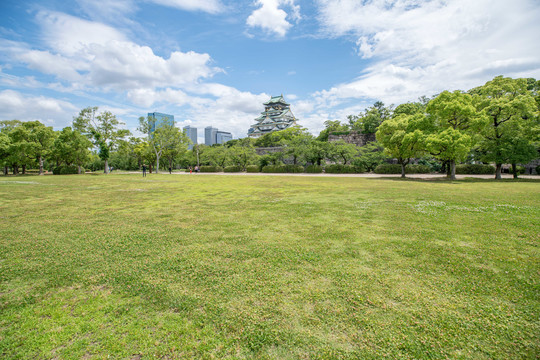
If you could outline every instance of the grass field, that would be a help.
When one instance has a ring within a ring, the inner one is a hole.
[[[328,177],[163,175],[129,175],[0,177],[0,359],[200,358],[205,359],[512,359],[538,359],[540,355],[540,181],[413,181]]]

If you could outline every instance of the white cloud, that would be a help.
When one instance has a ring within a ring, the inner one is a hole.
[[[105,46],[112,40],[121,41],[127,41],[126,36],[114,28],[98,22],[94,22],[68,15],[63,13],[47,11],[40,11],[37,15],[37,19],[43,30],[43,39],[48,46],[56,52],[68,56],[83,56],[89,60],[93,57],[86,52],[89,44],[95,44]]]
[[[189,11],[201,11],[211,13],[217,13],[225,9],[219,0],[148,0],[149,1],[161,5]]]
[[[23,121],[39,120],[46,125],[58,127],[68,126],[71,122],[74,111],[75,113],[79,109],[69,102],[43,96],[28,96],[12,90],[0,91],[0,106],[4,119],[17,119]]]
[[[287,21],[288,14],[279,6],[288,5],[291,9],[291,14],[289,16],[292,20],[300,20],[300,7],[294,4],[294,0],[257,0],[256,4],[260,5],[261,7],[253,11],[246,21],[247,25],[251,27],[259,27],[268,32],[269,33],[273,33],[281,37],[285,36],[292,25],[291,23]]]
[[[430,96],[445,89],[468,89],[482,84],[499,74],[515,77],[525,76],[540,77],[540,47],[534,46],[540,33],[540,7],[535,0],[518,0],[510,2],[483,0],[426,1],[420,0],[375,0],[368,2],[352,0],[319,0],[320,20],[325,32],[330,36],[345,36],[354,38],[360,56],[371,61],[360,77],[316,94],[327,100],[336,102],[348,98],[379,99],[387,103],[397,103],[413,100],[422,95]]]

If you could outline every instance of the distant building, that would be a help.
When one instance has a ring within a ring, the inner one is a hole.
[[[216,144],[223,144],[232,139],[233,138],[231,133],[230,132],[218,131],[216,133]]]
[[[216,134],[218,130],[217,128],[213,128],[212,126],[209,126],[205,128],[205,145],[210,146],[216,144]]]
[[[156,128],[163,124],[168,124],[171,126],[175,126],[174,115],[172,115],[156,112],[152,112],[154,113],[148,113],[148,117],[152,119],[151,126],[149,133],[150,133],[154,132]]]
[[[295,125],[297,120],[292,113],[290,109],[290,104],[286,103],[282,96],[273,96],[268,102],[264,103],[265,109],[260,116],[255,119],[256,123],[249,128],[247,136],[256,138],[268,133],[285,129]]]
[[[193,127],[192,127],[188,125],[183,128],[183,131],[192,142],[193,143],[188,146],[188,149],[192,149],[194,145],[198,143],[197,138],[197,128]]]

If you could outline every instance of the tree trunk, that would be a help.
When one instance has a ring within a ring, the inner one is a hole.
[[[12,165],[12,169],[13,175],[18,175],[19,171],[18,166],[19,165],[16,164]]]
[[[496,171],[495,178],[496,180],[500,180],[502,179],[501,174],[501,170],[502,164],[498,163],[496,163]]]
[[[159,172],[159,159],[160,159],[157,155],[156,158],[156,166],[155,171],[157,175]]]
[[[399,158],[398,161],[400,163],[401,167],[401,178],[406,178],[405,171],[405,167],[406,165],[404,161],[402,160],[404,159]]]
[[[81,165],[78,165],[78,174],[81,174]]]
[[[43,158],[40,154],[39,159],[39,175],[43,175]]]
[[[109,173],[108,160],[109,159],[105,159],[104,169],[104,173],[107,174]]]
[[[518,164],[512,163],[512,166],[513,178],[516,179],[518,178],[517,165]]]
[[[152,171],[152,163],[150,163],[149,166],[149,172],[151,175]]]
[[[450,171],[450,179],[452,180],[456,180],[456,165],[455,160],[451,160],[449,165]]]
[[[4,168],[4,175],[8,175],[8,171],[9,169],[7,165],[5,165]]]

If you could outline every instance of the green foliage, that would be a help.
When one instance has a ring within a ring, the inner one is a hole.
[[[53,170],[53,175],[61,175],[74,174],[78,174],[78,166],[72,165],[63,165],[61,166],[55,167]],[[82,168],[80,173],[84,173],[84,168]]]
[[[386,162],[389,158],[384,152],[384,147],[376,141],[375,142],[371,142],[359,148],[358,157],[352,159],[351,163],[356,166],[361,167],[368,172],[372,171],[379,165]]]
[[[524,174],[525,172],[525,167],[521,166],[517,165],[519,166],[516,166],[516,173],[519,174]],[[510,173],[514,174],[514,171],[512,167],[510,169]]]
[[[268,165],[263,167],[261,171],[264,173],[300,173],[304,172],[304,168],[299,165],[285,164],[283,165]]]
[[[324,122],[325,128],[325,129],[321,131],[319,135],[316,139],[318,141],[324,142],[328,141],[328,137],[330,133],[339,132],[346,132],[350,130],[348,126],[349,125],[343,124],[338,120],[328,120]]]
[[[241,172],[243,171],[243,167],[238,165],[233,165],[231,166],[227,166],[222,170],[225,172],[231,172],[229,173],[236,172]]]
[[[475,175],[480,174],[484,174],[488,175],[495,174],[495,169],[493,166],[485,164],[459,164],[461,165],[456,165],[456,174],[473,174]]]
[[[309,165],[305,167],[305,172],[308,173],[322,173],[323,171],[323,167],[319,165]]]
[[[506,162],[515,164],[517,159],[524,160],[534,156],[528,143],[535,142],[540,139],[539,108],[532,93],[528,89],[528,81],[524,79],[514,79],[498,76],[484,85],[471,90],[475,100],[476,107],[482,116],[483,124],[480,133],[480,139],[478,146],[483,156],[483,161],[496,163],[496,178],[500,180],[501,165]]]
[[[374,105],[358,115],[357,116],[353,115],[348,116],[349,124],[352,129],[360,132],[366,134],[372,134],[376,132],[381,123],[390,118],[392,114],[392,106],[386,107],[383,102],[377,100]]]
[[[248,165],[246,168],[246,172],[251,173],[256,173],[260,172],[260,168],[259,165]]]
[[[361,166],[350,165],[338,164],[333,164],[329,165],[326,165],[324,169],[325,173],[342,174],[346,174],[361,173],[365,172],[365,169]]]
[[[540,165],[538,166],[536,166],[535,170],[537,175],[540,175]]]
[[[377,174],[400,174],[401,172],[401,166],[398,164],[379,164],[373,171]]]
[[[209,172],[223,172],[224,170],[222,167],[214,165],[210,165],[212,166],[200,166],[199,170],[202,172],[208,173]]]

